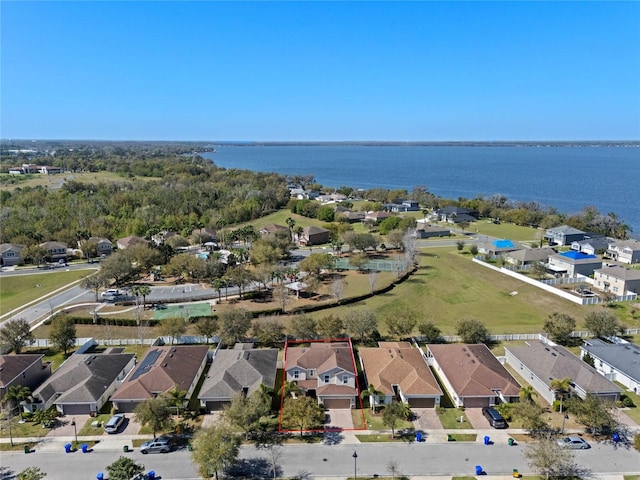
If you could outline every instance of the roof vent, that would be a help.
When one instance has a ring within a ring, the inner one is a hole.
[[[172,351],[175,352],[178,350],[175,348],[173,348]]]
[[[173,357],[173,353],[172,352],[169,356],[169,357]]]
[[[163,367],[167,367],[167,363],[165,363],[164,362]]]

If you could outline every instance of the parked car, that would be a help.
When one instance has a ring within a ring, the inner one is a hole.
[[[140,448],[140,452],[143,454],[152,453],[168,453],[172,448],[171,439],[168,437],[159,437],[152,440],[143,443]]]
[[[586,449],[590,448],[589,442],[580,437],[572,436],[557,439],[557,443],[561,448],[576,449]]]
[[[104,428],[107,433],[111,434],[118,433],[125,421],[125,414],[115,414],[109,419]]]
[[[109,289],[103,292],[102,292],[101,296],[104,298],[111,298],[116,297],[121,295],[120,291],[117,289]]]
[[[507,423],[497,410],[491,407],[483,407],[482,412],[489,422],[491,426],[497,429],[507,428]]]

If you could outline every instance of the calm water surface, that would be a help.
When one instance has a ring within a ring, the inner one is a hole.
[[[501,194],[516,201],[536,201],[545,206],[551,206],[567,214],[578,212],[588,205],[594,206],[602,213],[614,212],[633,228],[635,235],[640,234],[640,147],[513,147],[461,146],[219,146],[216,153],[201,154],[220,167],[279,173],[285,175],[314,175],[317,182],[329,187],[346,186],[365,189],[378,188],[412,190],[414,186],[424,186],[432,193],[447,198],[486,196]]]

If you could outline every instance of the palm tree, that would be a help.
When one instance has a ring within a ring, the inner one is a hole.
[[[522,402],[533,403],[533,397],[538,395],[537,394],[533,387],[529,385],[530,386],[525,386],[521,387],[519,394],[519,397]]]
[[[362,391],[360,395],[362,399],[366,398],[368,395],[370,398],[370,406],[373,412],[375,413],[378,400],[378,396],[383,392],[378,391],[373,384],[369,383],[367,389]]]
[[[569,393],[571,388],[572,379],[570,377],[566,377],[562,379],[552,379],[550,383],[550,387],[554,392],[557,399],[559,396],[560,402],[560,409],[559,411],[562,416],[562,433],[564,433],[564,424],[565,416],[563,410],[563,402],[565,395]]]
[[[2,402],[8,407],[10,414],[18,407],[21,401],[28,399],[31,394],[30,388],[25,386],[19,385],[13,385],[15,386],[10,386]]]
[[[270,387],[262,383],[259,386],[259,393],[260,397],[264,402],[266,405],[270,406],[272,402],[273,388]]]
[[[185,398],[186,400],[187,391],[181,390],[177,384],[171,389],[167,392],[169,396],[171,402],[175,406],[177,410],[177,414],[179,415],[180,409],[184,404]]]
[[[282,386],[280,390],[280,394],[285,397],[293,396],[295,394],[301,393],[302,389],[298,385],[296,381],[284,381]]]
[[[289,217],[285,220],[285,222],[289,229],[291,240],[293,240],[293,229],[296,223],[296,222],[293,218]]]

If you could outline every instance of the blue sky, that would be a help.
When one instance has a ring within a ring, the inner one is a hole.
[[[640,140],[640,2],[318,2],[55,2],[1,1],[1,138],[184,140]]]

